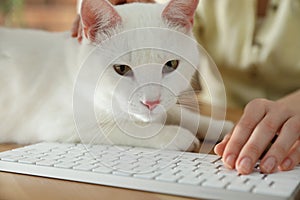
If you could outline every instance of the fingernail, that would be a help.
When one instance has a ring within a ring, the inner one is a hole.
[[[281,166],[283,170],[287,170],[291,168],[292,162],[290,158],[286,158],[288,159],[285,159]]]
[[[244,157],[240,162],[238,166],[238,171],[243,174],[247,174],[251,172],[252,167],[253,163],[252,165],[252,160],[248,157]]]
[[[225,164],[228,168],[233,169],[235,165],[236,157],[234,154],[230,154],[230,155],[226,157],[225,162]]]
[[[261,167],[263,172],[267,173],[271,173],[274,169],[276,165],[276,159],[272,156],[268,158],[263,162],[263,163]]]

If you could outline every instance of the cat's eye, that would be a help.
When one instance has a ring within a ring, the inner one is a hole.
[[[176,70],[179,64],[179,60],[172,60],[168,61],[164,66],[163,69],[163,73],[168,73],[172,72]]]
[[[131,76],[132,74],[132,70],[128,65],[120,64],[117,64],[113,65],[114,69],[119,75],[124,76]]]

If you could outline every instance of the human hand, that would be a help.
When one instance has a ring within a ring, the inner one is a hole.
[[[80,15],[77,15],[76,18],[73,23],[72,30],[71,28],[71,33],[72,37],[76,38],[77,37],[80,42],[82,39],[82,34],[81,36],[82,29],[80,21]],[[128,3],[138,2],[149,3],[155,3],[155,0],[108,0],[114,5],[118,5]]]
[[[252,101],[245,107],[244,114],[236,125],[231,134],[228,134],[215,148],[215,152],[222,157],[225,166],[232,169],[236,168],[239,173],[243,174],[247,174],[251,173],[258,160],[273,139],[275,135],[279,135],[275,141],[260,162],[260,170],[264,173],[272,173],[278,169],[283,171],[293,169],[300,161],[300,110],[299,106],[300,98],[300,90],[292,96],[276,102],[263,99],[257,99]]]
[[[153,0],[108,0],[114,5],[116,5],[128,3],[138,2],[149,3],[155,3],[155,1]]]

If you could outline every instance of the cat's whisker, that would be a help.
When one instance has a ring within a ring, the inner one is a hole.
[[[191,93],[195,95],[199,94],[201,91],[202,90],[184,90],[186,91],[182,91],[179,96],[183,94],[187,94]]]
[[[95,132],[94,137],[90,140],[89,144],[101,143],[107,139],[107,133],[113,129],[114,125],[113,123],[106,123],[104,124],[100,124],[95,126],[94,128],[96,129]]]
[[[180,107],[186,109],[191,110],[195,112],[199,112],[200,111],[199,107],[195,106],[193,106],[183,105],[179,104]]]

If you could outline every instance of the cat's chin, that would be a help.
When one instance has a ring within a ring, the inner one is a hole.
[[[158,114],[150,113],[152,114],[148,113],[150,114],[131,114],[133,122],[134,121],[140,121],[146,123],[153,123],[161,121],[161,116]]]

